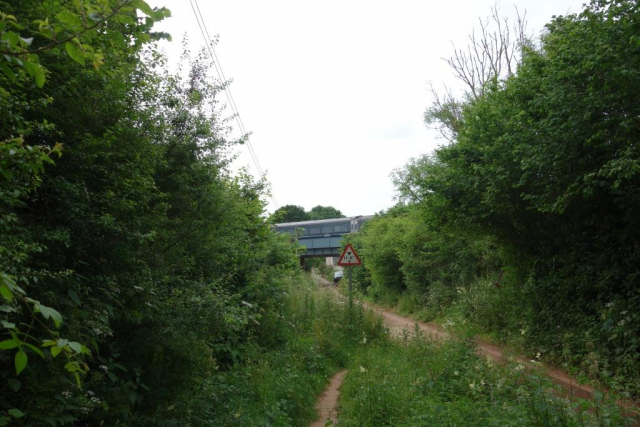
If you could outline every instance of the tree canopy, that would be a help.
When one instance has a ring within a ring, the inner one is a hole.
[[[272,221],[276,223],[296,222],[308,220],[308,215],[304,208],[300,206],[294,205],[285,205],[276,210],[272,215]]]
[[[319,205],[314,207],[308,212],[308,216],[310,220],[316,220],[327,219],[340,218],[344,217],[344,214],[335,208],[331,206],[323,206]]]
[[[271,217],[272,222],[276,223],[305,221],[312,220],[330,219],[337,218],[343,218],[344,216],[340,211],[333,207],[329,206],[323,206],[319,205],[314,207],[308,212],[305,211],[303,207],[294,205],[285,205],[276,210]]]

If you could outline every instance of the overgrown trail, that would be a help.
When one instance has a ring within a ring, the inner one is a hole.
[[[316,403],[316,408],[318,415],[318,419],[312,423],[310,427],[324,427],[328,421],[331,420],[333,426],[337,421],[337,405],[340,391],[339,390],[344,378],[348,371],[346,370],[342,370],[334,375],[330,380],[330,383],[324,391],[319,397]]]
[[[391,329],[392,335],[400,337],[406,333],[414,330],[416,324],[422,332],[438,340],[448,339],[451,335],[436,325],[417,321],[408,317],[402,316],[383,308],[362,302],[365,307],[382,316],[386,325]],[[514,359],[521,363],[528,369],[539,371],[550,378],[552,382],[562,387],[569,398],[592,399],[595,391],[593,387],[586,384],[582,384],[563,371],[534,362],[523,356],[515,356]],[[477,339],[477,350],[479,354],[498,363],[505,363],[507,359],[502,348],[496,345]],[[320,276],[311,274],[318,284],[328,289],[342,299],[337,289],[333,284]],[[638,415],[638,406],[635,402],[627,401],[618,401],[619,406],[629,411],[630,415]]]

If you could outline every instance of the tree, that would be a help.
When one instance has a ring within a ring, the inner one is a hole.
[[[228,169],[227,147],[238,142],[229,137],[228,121],[222,117],[216,98],[226,83],[212,82],[206,53],[181,58],[184,69],[172,75],[165,70],[166,59],[151,47],[146,48],[135,40],[149,40],[147,22],[126,16],[91,34],[90,26],[82,35],[83,42],[90,37],[92,50],[104,53],[100,70],[80,63],[61,43],[27,55],[35,55],[46,73],[46,83],[43,87],[16,63],[14,72],[0,72],[0,379],[0,396],[6,397],[0,410],[0,426],[19,415],[23,425],[61,425],[71,423],[117,425],[202,424],[202,412],[210,411],[192,391],[198,390],[211,401],[219,395],[221,378],[212,378],[245,358],[240,348],[255,337],[262,308],[278,291],[277,278],[298,266],[288,239],[271,232],[264,219],[264,182],[254,182],[244,173],[234,177]],[[65,27],[56,20],[69,18],[64,7],[123,3],[145,7],[143,2],[34,1],[0,3],[19,22],[30,22],[49,15],[57,30]],[[126,41],[121,45],[105,35],[114,30],[123,33]],[[36,35],[33,44],[46,43]]]
[[[311,209],[308,214],[309,219],[312,220],[330,219],[337,218],[343,218],[344,214],[335,208],[330,206],[324,206],[318,205]]]
[[[58,390],[66,382],[65,370],[79,387],[95,357],[100,339],[88,332],[86,325],[94,321],[97,314],[80,319],[73,315],[73,307],[91,310],[92,303],[84,299],[75,286],[74,266],[57,263],[60,254],[52,255],[48,241],[68,247],[71,241],[63,221],[47,229],[54,234],[40,235],[44,224],[40,220],[36,226],[32,220],[49,208],[69,214],[68,206],[61,206],[51,190],[51,171],[65,161],[58,158],[64,153],[73,152],[73,136],[65,131],[65,124],[88,118],[89,103],[108,93],[106,81],[120,80],[110,60],[100,76],[96,71],[107,59],[134,59],[133,53],[151,38],[150,29],[154,22],[168,16],[168,9],[153,10],[143,1],[99,1],[81,0],[65,4],[58,1],[28,1],[21,2],[0,2],[0,168],[2,175],[0,186],[0,307],[2,329],[0,333],[0,376],[10,381],[0,384],[0,395],[12,394],[11,405],[19,405],[25,395],[44,397],[37,403],[45,406],[54,396],[44,396],[43,389]],[[143,22],[135,17],[138,9],[150,16]],[[56,410],[52,409],[47,423],[57,424]],[[45,422],[40,414],[26,422],[40,424]],[[82,73],[87,85],[73,86]],[[55,80],[58,84],[44,88],[45,80]],[[15,407],[9,411],[12,416],[22,413]],[[91,129],[87,126],[85,138],[91,140]],[[65,104],[69,113],[66,117],[60,114]],[[113,104],[104,99],[105,111]],[[93,68],[85,67],[85,59],[92,63]],[[0,414],[0,425],[8,421]],[[121,96],[115,96],[115,102],[123,101]],[[92,338],[95,345],[89,350]],[[75,168],[82,168],[81,162]]]
[[[271,217],[272,222],[277,223],[297,222],[301,221],[305,221],[309,219],[308,215],[305,211],[303,207],[295,205],[286,205],[281,207],[274,212]]]
[[[467,101],[476,100],[500,80],[514,75],[523,50],[532,43],[526,34],[527,28],[526,11],[522,16],[516,8],[517,17],[515,22],[510,22],[508,18],[501,17],[497,5],[491,9],[491,16],[484,20],[479,19],[480,29],[477,35],[474,29],[469,38],[469,43],[465,49],[459,49],[454,45],[454,55],[444,60],[451,68],[455,75],[463,84],[463,99],[458,99],[449,88],[445,86],[444,92],[438,92],[430,81],[429,85],[433,98],[433,104],[425,113],[425,123],[436,130],[449,142],[454,142],[462,128],[464,121],[462,110]]]
[[[104,63],[104,42],[96,43],[96,38],[108,39],[112,48],[123,49],[128,42],[138,46],[153,39],[170,38],[169,34],[150,31],[154,23],[170,16],[170,11],[165,8],[152,8],[143,0],[78,0],[65,7],[48,2],[37,2],[26,0],[31,16],[27,17],[22,12],[22,8],[0,1],[0,36],[3,42],[0,46],[0,69],[9,80],[15,82],[17,73],[25,72],[33,78],[38,87],[44,87],[47,70],[41,63],[40,54],[63,47],[70,58],[84,66],[86,61],[90,62],[96,70]],[[146,16],[144,21],[137,17],[138,10]]]
[[[637,378],[640,368],[640,341],[619,339],[621,333],[638,334],[640,317],[627,316],[617,322],[626,330],[613,333],[605,314],[615,305],[617,312],[634,313],[639,309],[637,266],[640,262],[640,190],[640,103],[640,41],[638,37],[640,6],[635,0],[592,1],[582,13],[553,18],[537,46],[525,44],[515,73],[512,66],[488,79],[472,80],[463,71],[482,59],[482,52],[471,51],[471,61],[462,54],[451,64],[455,73],[470,87],[465,101],[457,103],[455,115],[435,105],[436,115],[428,115],[427,122],[436,119],[448,132],[451,143],[436,150],[434,157],[412,162],[396,179],[405,199],[419,201],[425,210],[441,227],[480,238],[490,237],[502,247],[507,265],[506,285],[500,291],[511,292],[511,305],[519,307],[519,319],[512,318],[509,333],[516,333],[519,321],[528,327],[527,344],[532,348],[547,348],[552,357],[561,358],[565,345],[582,354],[598,354],[606,359],[607,368],[626,378]]]

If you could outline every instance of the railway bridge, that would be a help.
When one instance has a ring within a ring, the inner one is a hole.
[[[362,227],[363,223],[373,217],[371,214],[366,216],[360,216],[330,219],[284,223],[276,224],[274,227],[275,231],[290,234],[292,238],[297,240],[300,245],[304,246],[305,250],[302,254],[300,258],[325,257],[336,257],[340,256],[341,240],[344,235],[356,232]]]

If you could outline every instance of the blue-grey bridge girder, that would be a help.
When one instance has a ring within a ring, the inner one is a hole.
[[[292,239],[296,239],[298,243],[306,248],[301,255],[302,258],[318,257],[336,257],[340,255],[341,241],[344,235],[357,232],[365,221],[373,216],[357,216],[353,217],[320,220],[285,223],[277,224],[274,227],[275,231],[291,234]]]

